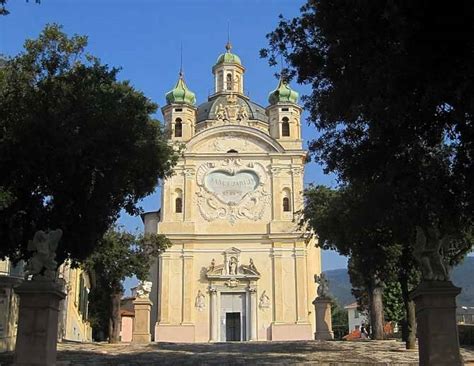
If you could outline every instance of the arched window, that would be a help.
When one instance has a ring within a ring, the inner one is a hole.
[[[288,197],[284,197],[283,200],[283,210],[284,212],[288,212],[292,211],[290,209],[290,201]]]
[[[282,194],[283,198],[282,200],[282,204],[283,212],[291,212],[291,205],[290,200],[291,194],[289,189],[288,188],[284,188]]]
[[[175,132],[174,136],[177,137],[182,137],[182,120],[179,118],[177,118],[175,122]]]
[[[238,153],[238,151],[234,149],[231,149],[226,152],[228,153]]]
[[[233,90],[233,86],[232,75],[229,73],[226,78],[227,90]]]
[[[286,117],[284,117],[282,121],[282,136],[287,137],[291,136],[290,135],[290,132],[289,119]]]
[[[175,212],[178,213],[182,213],[183,211],[183,206],[182,199],[181,197],[177,197],[175,200]]]

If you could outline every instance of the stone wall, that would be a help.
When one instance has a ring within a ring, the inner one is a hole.
[[[459,338],[460,344],[463,345],[474,345],[474,325],[469,324],[458,324]]]

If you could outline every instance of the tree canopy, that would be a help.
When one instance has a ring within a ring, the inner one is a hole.
[[[270,56],[273,63],[277,54],[283,54],[289,65],[289,75],[297,76],[298,82],[312,85],[312,93],[303,100],[310,113],[310,121],[322,132],[311,144],[310,149],[317,160],[325,165],[325,171],[335,173],[342,184],[356,184],[364,186],[370,191],[384,192],[385,214],[393,219],[395,230],[407,216],[413,224],[408,233],[414,241],[414,225],[438,228],[442,235],[451,235],[461,257],[471,246],[473,242],[459,238],[472,230],[474,201],[473,197],[474,97],[474,4],[464,2],[447,5],[441,2],[365,1],[360,2],[344,1],[335,3],[329,0],[309,0],[296,18],[288,20],[282,18],[277,29],[268,35],[270,48],[262,51],[262,56]],[[407,233],[397,232],[406,238]]]
[[[64,233],[57,252],[59,264],[67,257],[77,262],[86,258],[106,231],[116,220],[121,210],[134,215],[140,212],[138,201],[153,192],[159,179],[169,175],[176,160],[172,147],[168,145],[159,122],[151,117],[158,107],[127,81],[117,81],[119,69],[102,64],[98,58],[86,53],[87,37],[75,35],[69,38],[58,25],[47,25],[37,39],[27,40],[22,53],[6,61],[0,72],[0,169],[3,173],[0,177],[0,257],[8,256],[14,261],[28,257],[27,246],[35,231],[61,228]]]
[[[90,298],[90,315],[95,332],[101,331],[105,334],[109,334],[109,340],[113,342],[118,341],[120,329],[120,301],[123,291],[122,283],[126,277],[136,276],[139,280],[146,280],[152,263],[160,253],[170,246],[171,242],[165,236],[156,234],[136,235],[117,228],[112,228],[106,232],[91,255],[87,259],[83,265],[93,278],[93,285]]]

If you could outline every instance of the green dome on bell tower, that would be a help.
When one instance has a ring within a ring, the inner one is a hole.
[[[297,104],[299,94],[295,91],[291,89],[287,82],[281,77],[279,83],[276,89],[269,94],[268,100],[271,105],[281,102],[288,102],[292,103]]]
[[[231,63],[235,64],[242,65],[240,58],[236,55],[232,53],[231,52],[232,46],[230,42],[231,41],[228,41],[225,47],[226,48],[226,52],[220,55],[217,60],[215,66],[216,66],[223,63]]]
[[[196,102],[195,92],[194,94],[187,86],[184,80],[184,77],[182,72],[179,73],[179,78],[174,88],[166,94],[166,100],[169,105],[174,103],[179,104],[187,104],[194,105]]]

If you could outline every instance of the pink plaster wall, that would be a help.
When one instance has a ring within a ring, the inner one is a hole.
[[[124,342],[130,342],[132,341],[133,327],[133,320],[134,318],[130,316],[122,316],[121,321],[122,326],[121,327],[121,341]]]

